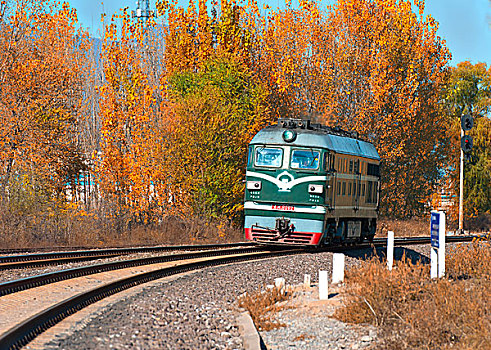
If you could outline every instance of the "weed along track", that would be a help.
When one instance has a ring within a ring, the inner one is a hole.
[[[0,299],[0,348],[5,349],[22,347],[42,332],[70,315],[95,302],[125,289],[160,278],[206,267],[236,262],[302,253],[304,250],[286,250],[266,251],[262,248],[236,248],[184,254],[121,262],[120,264],[106,264],[111,266],[87,267],[92,270],[79,269],[69,276],[66,271],[58,272],[63,276],[57,277],[56,273],[49,276],[40,276],[22,281],[10,281],[10,287],[3,284],[4,295]],[[32,288],[36,283],[44,285]],[[98,268],[104,272],[97,272]],[[12,293],[15,289],[20,291]]]

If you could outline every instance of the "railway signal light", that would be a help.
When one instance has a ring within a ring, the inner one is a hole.
[[[462,130],[467,131],[471,130],[473,126],[473,117],[470,115],[466,114],[461,117],[461,126]]]
[[[471,136],[469,135],[464,135],[461,139],[461,147],[464,153],[470,153],[472,149],[473,145],[473,140]]]

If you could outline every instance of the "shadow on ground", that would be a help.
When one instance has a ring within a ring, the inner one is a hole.
[[[367,260],[373,258],[378,258],[381,263],[386,260],[386,247],[381,247],[379,248],[375,248],[357,249],[350,250],[348,249],[341,252],[350,257],[362,260]],[[403,256],[410,260],[414,264],[418,263],[425,264],[430,264],[430,259],[426,256],[421,254],[411,249],[399,247],[394,247],[394,261],[398,261],[402,260]]]

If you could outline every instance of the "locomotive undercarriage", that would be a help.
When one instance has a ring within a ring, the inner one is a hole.
[[[271,245],[282,245],[286,244],[290,245],[321,246],[336,245],[350,243],[356,243],[366,241],[372,241],[376,230],[376,218],[330,218],[325,221],[323,232],[316,233],[299,231],[291,221],[290,219],[283,217],[274,217],[275,227],[269,227],[266,225],[253,224],[250,228],[250,239],[260,243]],[[323,221],[315,221],[321,225]]]
[[[327,220],[325,235],[319,245],[330,245],[343,243],[362,242],[365,240],[372,242],[376,231],[376,218],[336,218]]]

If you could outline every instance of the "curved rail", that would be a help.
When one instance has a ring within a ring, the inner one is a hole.
[[[57,264],[69,262],[84,261],[138,253],[160,252],[186,250],[207,250],[225,248],[256,246],[253,242],[241,242],[237,243],[196,245],[164,246],[160,246],[133,248],[122,248],[100,249],[73,251],[42,253],[0,256],[0,270],[7,269],[31,267],[36,266]]]
[[[27,289],[36,287],[47,284],[97,273],[132,267],[154,264],[158,263],[216,256],[232,254],[240,254],[263,251],[267,248],[261,247],[235,248],[205,251],[192,253],[176,254],[127,260],[86,266],[63,270],[0,283],[0,296],[6,295]]]
[[[180,264],[134,275],[117,280],[76,295],[60,302],[23,321],[0,336],[0,349],[19,349],[50,327],[72,314],[97,301],[121,291],[143,283],[164,277],[206,267],[250,260],[254,260],[272,257],[299,254],[309,251],[304,249],[284,249],[273,251],[265,251],[261,246],[253,248],[242,248],[181,254],[130,260],[114,263],[110,263],[74,269],[27,278],[2,284],[3,290],[12,293],[15,289],[20,290],[48,283],[54,282],[57,277],[61,280],[121,268],[181,260]],[[382,246],[386,244],[386,238],[375,239],[372,244],[366,243],[350,247],[328,247],[321,250],[356,249],[365,247]],[[404,245],[429,243],[429,237],[415,237],[411,238],[397,238],[395,244]],[[459,237],[455,236],[447,236],[447,242],[469,241],[477,238],[472,236]],[[214,259],[194,262],[184,262],[184,260],[204,257],[214,257]],[[60,273],[59,277],[54,276]]]
[[[24,321],[0,336],[0,348],[5,349],[18,349],[24,346],[38,335],[70,315],[97,301],[121,291],[156,279],[193,270],[236,262],[261,259],[278,256],[291,255],[306,252],[301,249],[294,250],[288,249],[286,250],[240,254],[233,256],[218,257],[215,259],[181,264],[135,275],[112,282],[83,293],[76,295],[42,311]]]

